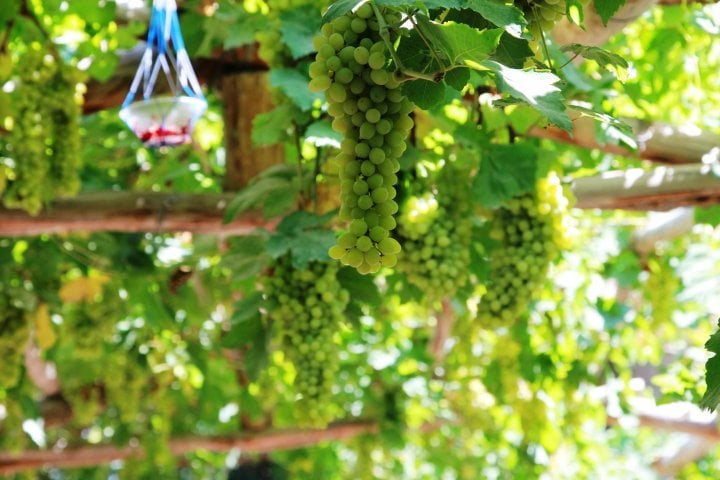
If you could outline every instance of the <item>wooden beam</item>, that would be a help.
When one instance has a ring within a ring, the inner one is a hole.
[[[536,138],[543,138],[584,148],[599,150],[610,154],[642,159],[658,163],[676,164],[697,163],[716,148],[720,147],[720,135],[689,126],[676,126],[660,123],[647,123],[636,120],[625,119],[632,127],[638,143],[638,150],[635,152],[621,146],[609,144],[601,144],[596,140],[594,120],[587,117],[581,117],[573,120],[573,130],[572,135],[562,129],[555,127],[542,128],[534,127],[528,132],[529,136]]]
[[[323,430],[270,430],[262,432],[219,437],[189,437],[170,439],[168,446],[173,455],[178,456],[198,450],[207,450],[217,452],[225,452],[235,448],[248,453],[268,453],[274,451],[296,449],[310,446],[323,442],[345,441],[364,434],[375,434],[380,430],[376,422],[348,422],[334,424]],[[0,474],[7,475],[27,470],[52,467],[57,468],[74,468],[105,464],[117,460],[129,458],[140,458],[145,454],[141,445],[129,445],[122,447],[110,445],[98,445],[54,450],[30,450],[15,454],[0,452]]]
[[[264,219],[260,212],[247,212],[228,224],[222,224],[224,210],[234,194],[182,194],[147,192],[109,192],[85,193],[75,198],[58,199],[36,217],[31,216],[22,210],[0,208],[0,236],[11,237],[100,231],[123,232],[167,232],[184,231],[208,234],[219,234],[240,235],[247,234],[259,227],[272,229],[277,221]]]
[[[595,176],[578,178],[574,181],[573,190],[577,200],[576,207],[583,208],[638,210],[653,210],[662,211],[684,206],[694,205],[699,206],[720,203],[720,179],[712,170],[711,165],[683,165],[671,167],[659,167],[649,170],[639,168],[621,171],[611,171]]]
[[[57,200],[35,218],[21,210],[0,208],[0,236],[9,237],[101,231],[120,232],[187,232],[211,234],[244,235],[258,228],[274,229],[278,219],[265,219],[260,212],[254,211],[243,213],[231,223],[223,224],[222,220],[225,208],[234,194],[182,194],[147,192],[120,192],[111,191],[81,194],[77,197]],[[665,210],[688,205],[706,205],[720,203],[720,178],[715,175],[709,165],[684,165],[671,167],[658,167],[650,170],[638,169],[608,172],[596,176],[579,178],[574,181],[573,188],[578,208],[641,210]]]

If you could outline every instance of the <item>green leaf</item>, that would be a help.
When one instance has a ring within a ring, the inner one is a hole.
[[[467,68],[456,68],[451,70],[445,74],[444,79],[445,83],[449,86],[453,88],[458,91],[462,91],[467,84],[470,78],[470,70]]]
[[[355,268],[344,267],[339,270],[337,275],[337,279],[340,283],[350,294],[350,298],[354,301],[377,307],[383,305],[382,297],[377,286],[374,281],[373,276],[365,275],[361,275]]]
[[[253,120],[252,140],[254,146],[262,146],[275,144],[285,140],[288,136],[288,130],[292,125],[293,118],[291,105],[284,103],[272,110],[258,115]]]
[[[566,112],[565,100],[560,90],[555,84],[561,79],[549,72],[528,71],[510,68],[495,61],[486,61],[482,64],[495,73],[498,90],[526,103],[545,115],[551,122],[569,132],[572,132],[572,123]]]
[[[222,28],[226,33],[223,43],[223,48],[227,50],[236,48],[255,43],[255,39],[256,33],[264,28],[269,28],[269,23],[266,15],[256,14],[250,14],[243,11],[235,20],[230,23],[225,22]]]
[[[522,69],[526,59],[534,56],[534,53],[530,47],[527,40],[513,37],[506,32],[501,37],[497,49],[491,58],[511,68],[517,68]]]
[[[625,4],[627,0],[593,0],[594,7],[601,19],[604,25],[606,26],[611,17]]]
[[[298,234],[304,230],[315,229],[323,226],[334,217],[335,212],[331,212],[324,215],[319,215],[304,211],[298,211],[290,214],[283,218],[276,228],[277,232],[289,235]]]
[[[432,108],[442,103],[445,98],[445,90],[446,88],[444,83],[438,83],[421,79],[405,82],[402,87],[403,93],[420,108],[427,110]]]
[[[494,29],[487,29],[480,31],[465,24],[449,22],[440,25],[429,21],[424,17],[418,17],[418,27],[428,39],[430,43],[449,64],[445,66],[464,65],[477,69],[481,69],[481,62],[489,58],[496,49],[504,30],[500,28]]]
[[[598,47],[575,44],[570,44],[562,47],[561,50],[564,52],[570,52],[576,55],[579,55],[588,60],[596,62],[601,68],[616,72],[620,75],[622,72],[626,71],[629,65],[625,59],[619,55],[613,53]]]
[[[270,338],[270,330],[266,329],[259,311],[254,314],[249,316],[242,321],[236,322],[232,325],[230,330],[222,339],[221,343],[222,347],[230,349],[243,349],[243,357],[245,372],[251,380],[255,380],[267,362],[268,350]]]
[[[706,365],[706,381],[707,389],[703,397],[700,402],[701,407],[711,410],[715,410],[720,402],[720,329],[711,336],[705,344],[705,349],[714,355],[707,360]],[[718,327],[720,328],[720,321]]]
[[[270,83],[273,87],[277,87],[295,103],[301,110],[306,111],[311,109],[315,100],[323,99],[321,94],[311,92],[308,86],[309,78],[307,75],[295,69],[289,68],[275,68],[270,71]]]
[[[287,45],[294,59],[301,58],[314,52],[313,39],[321,27],[321,21],[318,17],[317,7],[311,4],[307,4],[290,10],[285,10],[280,13],[280,31],[282,35],[283,42]]]
[[[245,235],[247,236],[234,237],[230,242],[230,247],[229,252],[223,255],[221,262],[222,266],[232,270],[234,279],[243,280],[252,277],[261,271],[269,259],[269,257],[266,252],[267,235]]]
[[[521,10],[514,6],[505,4],[504,2],[497,0],[466,0],[465,7],[473,10],[481,15],[490,22],[499,27],[503,27],[508,34],[519,38],[522,34],[522,27],[528,24]]]
[[[361,4],[359,3],[364,3],[365,0],[339,0],[332,3],[322,18],[322,23],[324,24],[333,20],[349,12],[355,8],[355,6]]]
[[[331,123],[326,120],[319,120],[309,125],[305,132],[305,140],[319,147],[329,146],[335,148],[340,148],[343,136],[332,128]]]
[[[267,251],[274,258],[278,258],[290,252],[292,257],[292,263],[295,268],[301,269],[305,269],[309,261],[329,261],[328,249],[335,244],[335,236],[333,232],[328,230],[310,230],[298,234],[294,233],[290,235],[282,234],[273,235],[268,242]]]
[[[229,203],[225,209],[223,219],[223,223],[229,223],[239,214],[264,202],[271,196],[276,200],[270,204],[276,208],[265,212],[268,217],[278,211],[277,198],[282,199],[281,205],[285,209],[278,212],[281,213],[291,206],[297,193],[298,188],[294,181],[296,173],[290,165],[282,164],[268,169],[253,179],[250,184],[239,192]],[[287,201],[287,197],[291,197],[292,202]]]
[[[714,205],[712,206],[702,208],[696,207],[694,211],[694,217],[696,223],[701,223],[708,224],[714,227],[720,224],[720,205]]]
[[[489,145],[482,157],[479,169],[474,181],[472,189],[473,199],[481,205],[488,208],[496,208],[506,201],[515,196],[533,190],[537,177],[537,152],[534,146],[524,143],[505,145]]]
[[[235,303],[235,309],[230,321],[234,326],[234,324],[246,322],[253,320],[255,316],[259,313],[259,310],[263,302],[263,295],[259,292],[254,292]]]

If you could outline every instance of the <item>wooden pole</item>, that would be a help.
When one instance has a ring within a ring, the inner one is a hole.
[[[222,80],[222,95],[224,103],[225,140],[226,152],[226,174],[224,184],[225,190],[236,190],[246,185],[254,176],[273,165],[284,162],[284,145],[276,145],[260,147],[253,146],[252,137],[253,121],[257,115],[268,112],[274,108],[272,97],[268,84],[268,72],[244,72],[239,74],[225,76]]]

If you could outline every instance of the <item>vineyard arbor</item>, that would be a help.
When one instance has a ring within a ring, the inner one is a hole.
[[[144,146],[116,115],[143,52],[149,9],[145,2],[9,0],[0,15],[0,194],[0,474],[22,478],[444,478],[716,478],[720,470],[716,406],[720,400],[717,327],[718,297],[720,98],[720,7],[712,1],[436,0],[429,1],[187,0],[179,3],[180,26],[210,107],[187,145],[155,149]]]

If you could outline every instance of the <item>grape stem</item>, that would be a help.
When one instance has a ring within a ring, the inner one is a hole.
[[[305,206],[305,192],[302,168],[302,146],[300,140],[300,134],[297,123],[293,121],[292,123],[294,132],[294,139],[295,145],[297,152],[297,173],[299,184],[299,202],[303,209]]]

